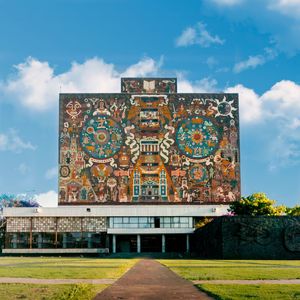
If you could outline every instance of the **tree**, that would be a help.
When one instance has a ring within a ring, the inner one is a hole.
[[[300,216],[300,206],[298,205],[292,208],[287,208],[286,210],[286,214],[292,216]]]
[[[36,201],[34,197],[26,194],[15,195],[11,194],[1,194],[0,197],[0,206],[1,210],[3,207],[38,207],[39,205]]]
[[[243,197],[239,200],[234,202],[230,205],[229,211],[235,215],[239,215],[260,216],[277,216],[281,215],[285,212],[286,208],[285,206],[275,206],[276,201],[268,198],[265,193],[255,193],[247,197]]]

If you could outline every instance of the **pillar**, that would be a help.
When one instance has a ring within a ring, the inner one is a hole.
[[[18,237],[17,233],[13,233],[12,240],[12,248],[15,249],[17,248],[17,241]]]
[[[87,244],[89,245],[87,245],[89,249],[92,248],[92,234],[90,233],[88,233],[88,243]]]
[[[42,234],[40,233],[38,233],[38,240],[37,241],[39,250],[41,247],[42,249]]]
[[[62,245],[63,243],[63,248],[67,248],[67,237],[66,233],[63,233],[63,238]]]
[[[189,240],[191,239],[189,239],[190,237],[188,233],[186,236],[186,252],[189,253],[190,251],[190,244]]]
[[[162,253],[165,253],[166,243],[165,239],[165,235],[163,233],[162,236]]]
[[[137,253],[141,253],[141,237],[138,233],[137,238]]]
[[[112,252],[115,253],[116,253],[116,237],[115,233],[112,237]]]

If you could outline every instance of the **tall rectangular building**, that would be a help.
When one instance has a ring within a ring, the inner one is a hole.
[[[190,252],[190,236],[193,232],[197,221],[201,217],[216,217],[227,213],[228,204],[240,198],[240,168],[238,98],[238,94],[227,94],[177,93],[177,78],[122,78],[121,83],[121,93],[73,94],[60,94],[59,105],[59,206],[55,208],[6,208],[3,215],[7,218],[6,244],[3,253],[104,253],[127,252]]]
[[[240,193],[239,129],[238,114],[238,98],[236,94],[187,94],[177,93],[177,83],[175,78],[152,79],[134,78],[122,78],[121,83],[122,94],[60,94],[60,113],[59,140],[60,150],[59,167],[59,205],[106,204],[156,204],[227,203],[239,198]]]

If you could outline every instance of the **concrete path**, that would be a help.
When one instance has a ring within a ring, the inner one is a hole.
[[[197,289],[192,283],[180,277],[176,274],[156,261],[154,260],[141,260],[111,286],[107,288],[96,296],[94,300],[140,300],[180,300],[184,299],[195,300],[204,300],[213,299]]]
[[[214,284],[245,284],[249,285],[254,284],[252,285],[261,284],[299,284],[300,286],[300,279],[280,279],[278,280],[197,280],[191,281],[195,284],[207,284],[205,283]]]
[[[0,277],[0,283],[10,283],[41,284],[77,284],[81,283],[92,284],[112,284],[117,280],[115,279],[48,279],[28,278],[24,278],[4,277]]]

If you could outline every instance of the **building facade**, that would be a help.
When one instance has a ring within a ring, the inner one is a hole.
[[[122,78],[121,83],[121,93],[109,94],[60,94],[59,127],[59,206],[55,208],[33,208],[5,209],[4,214],[7,220],[6,252],[50,252],[164,252],[189,251],[189,236],[194,230],[195,220],[202,216],[219,216],[227,213],[228,203],[240,198],[240,174],[238,94],[189,94],[177,93],[177,80],[173,78]]]

